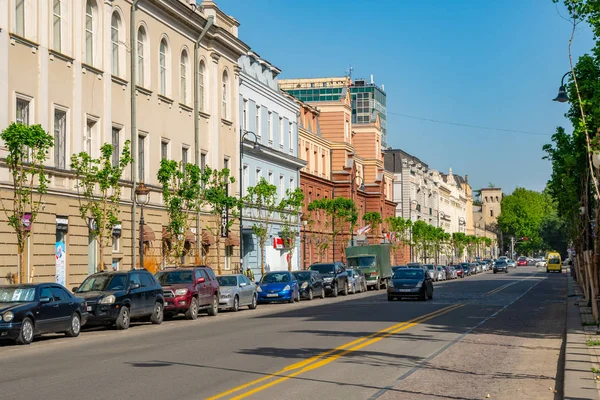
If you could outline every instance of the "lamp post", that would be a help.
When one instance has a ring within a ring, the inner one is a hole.
[[[409,219],[411,220],[410,235],[410,261],[413,262],[414,255],[413,252],[412,231],[412,210],[413,202],[415,205],[415,209],[418,204],[418,201],[416,200],[412,200],[410,201],[409,212]]]
[[[572,71],[568,71],[568,72],[564,74],[561,80],[561,85],[560,85],[557,97],[552,100],[558,102],[563,103],[568,101],[568,97],[564,83],[564,80],[566,76],[572,73]]]
[[[137,187],[135,190],[135,196],[136,202],[140,207],[140,246],[139,250],[140,254],[140,267],[144,269],[144,227],[145,223],[144,218],[144,207],[149,203],[150,197],[150,191],[145,185],[143,181],[137,185]]]
[[[361,184],[360,182],[359,190],[361,191],[365,191],[364,179],[359,175],[355,175],[352,181],[351,188],[351,195],[353,202],[354,200],[354,195],[355,191],[354,184],[355,183],[357,178],[360,179]],[[354,229],[352,229],[351,236],[351,246],[354,246]]]
[[[254,132],[245,130],[242,128],[240,128],[240,143],[239,178],[239,195],[241,200],[243,196],[243,164],[242,164],[244,152],[244,143],[245,139],[248,134],[252,135],[254,138],[252,150],[256,153],[262,152],[259,144],[257,135]],[[244,273],[241,271],[244,254],[243,249],[244,242],[243,233],[243,204],[239,214],[240,232],[240,273]]]

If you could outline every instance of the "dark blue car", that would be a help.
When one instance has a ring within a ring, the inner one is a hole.
[[[276,271],[265,273],[257,284],[258,300],[259,303],[272,302],[287,302],[292,303],[295,301],[300,301],[299,289],[297,281],[293,274],[287,271]]]

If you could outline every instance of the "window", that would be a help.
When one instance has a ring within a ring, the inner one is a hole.
[[[51,290],[55,301],[60,302],[60,301],[64,301],[70,299],[70,295],[63,289],[58,287],[52,287]]]
[[[166,41],[167,40],[163,38],[160,43],[159,54],[159,94],[166,96],[167,94],[167,85],[168,63],[168,46]]]
[[[116,76],[120,76],[119,65],[119,54],[120,50],[119,39],[119,31],[121,22],[118,12],[113,12],[111,20],[111,42],[112,48],[111,52],[112,62],[112,74]]]
[[[223,165],[224,169],[229,169],[229,158],[224,158]]]
[[[141,86],[145,86],[145,69],[144,71],[145,63],[145,50],[147,38],[145,29],[142,25],[138,30],[137,45],[137,58],[138,62],[137,69],[137,83]]]
[[[494,210],[490,210],[490,216],[493,217],[494,215]]]
[[[260,118],[261,108],[260,106],[256,106],[255,126],[255,132],[258,138],[262,137],[261,136],[261,131]]]
[[[66,169],[66,111],[56,109],[54,112],[54,149],[55,167],[59,169]]]
[[[30,101],[22,98],[17,98],[16,103],[16,122],[24,125],[29,126],[30,122],[29,116],[30,112]]]
[[[112,235],[112,251],[117,253],[120,252],[120,236],[116,235]]]
[[[285,191],[284,176],[282,175],[280,175],[279,180],[279,192],[280,198],[283,198],[285,195]]]
[[[255,183],[256,186],[261,180],[262,176],[262,172],[261,168],[256,168]]]
[[[283,147],[284,139],[284,124],[283,119],[281,116],[279,119],[279,146],[282,147]]]
[[[273,139],[272,120],[272,112],[268,112],[268,132],[269,142],[272,143]]]
[[[152,275],[145,273],[141,273],[143,274],[140,274],[142,285],[142,287],[150,287],[154,285],[154,281]]]
[[[205,67],[204,62],[200,60],[199,69],[198,83],[199,87],[198,93],[199,105],[199,110],[205,112],[204,91]]]
[[[289,184],[289,190],[292,191],[295,189],[295,181],[293,177],[291,179],[290,177]]]
[[[140,181],[144,181],[145,175],[145,139],[146,139],[144,135],[138,135],[138,161],[137,159],[138,165],[138,177]]]
[[[87,0],[86,3],[85,30],[85,62],[89,65],[94,65],[94,46],[95,24],[96,26],[95,17],[95,3],[91,0]]]
[[[274,176],[272,171],[269,171],[268,174],[268,180],[269,184],[274,184]]]
[[[288,136],[288,138],[289,148],[291,152],[293,149],[293,136],[292,132],[293,124],[291,123],[289,123]]]
[[[206,153],[201,153],[201,157],[200,164],[201,171],[204,171],[206,166]]]
[[[53,47],[55,51],[61,52],[62,31],[61,33],[62,25],[61,2],[61,0],[54,0],[53,3]]]
[[[247,165],[243,165],[242,171],[243,177],[243,188],[242,186],[244,196],[248,194],[247,190],[249,182],[248,170],[248,166]]]
[[[188,68],[188,54],[186,50],[183,50],[181,54],[180,67],[180,79],[181,101],[184,104],[188,104],[188,88],[187,84]]]
[[[168,157],[168,140],[164,139],[162,140],[161,141],[161,159],[167,159]]]
[[[113,167],[115,167],[119,164],[120,152],[120,129],[113,126],[112,131],[112,147],[113,145],[112,163]]]
[[[15,7],[15,33],[20,36],[25,37],[25,0],[16,0]]]
[[[87,119],[85,135],[84,136],[83,147],[83,151],[90,155],[91,157],[92,153],[92,146],[94,134],[95,129],[97,121],[91,119]]]
[[[227,70],[223,72],[222,81],[222,118],[227,119],[228,117],[228,100],[229,86]]]
[[[183,146],[182,149],[182,163],[184,167],[188,162],[189,147],[185,146]]]
[[[245,129],[245,132],[248,128],[247,124],[248,112],[248,101],[244,99],[243,102],[243,108],[242,125],[244,131]]]
[[[40,298],[49,298],[51,302],[53,300],[53,296],[50,288],[49,287],[45,287],[41,289]]]

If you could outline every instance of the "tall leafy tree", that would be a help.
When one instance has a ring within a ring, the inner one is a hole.
[[[400,216],[394,217],[391,216],[386,219],[386,223],[388,231],[392,234],[395,240],[392,241],[393,251],[396,252],[400,246],[406,246],[410,245],[410,232],[412,225],[412,221],[409,219],[405,219]]]
[[[363,216],[363,221],[371,226],[371,230],[376,238],[379,234],[379,228],[383,221],[380,213],[375,211],[376,212],[366,212]]]
[[[45,173],[44,164],[48,157],[49,150],[53,147],[54,142],[52,137],[39,125],[28,126],[17,123],[11,123],[0,135],[8,151],[5,161],[8,167],[12,180],[13,197],[11,205],[7,208],[2,200],[2,207],[8,220],[8,225],[14,229],[17,241],[19,281],[23,283],[28,281],[24,256],[25,246],[31,233],[31,229],[39,213],[43,197],[47,192],[49,181]],[[25,216],[29,216],[29,220],[25,221]],[[32,278],[35,270],[31,270]]]
[[[358,218],[355,202],[351,199],[342,197],[337,197],[333,199],[325,198],[313,200],[308,206],[308,211],[313,212],[317,210],[323,211],[327,221],[325,225],[331,228],[331,236],[330,243],[335,246],[336,238],[340,237],[344,243],[349,232],[353,230],[356,225]],[[334,258],[337,256],[334,253]]]
[[[287,263],[289,272],[292,270],[292,260],[297,244],[296,237],[299,232],[299,225],[301,212],[304,201],[304,194],[300,188],[296,188],[295,190],[287,190],[286,195],[280,202],[278,206],[278,210],[282,226],[282,236],[286,239],[288,251]]]
[[[259,182],[254,186],[248,188],[248,193],[245,197],[244,202],[250,209],[256,222],[252,225],[252,230],[259,242],[261,261],[261,275],[265,273],[265,247],[275,220],[279,205],[276,186],[268,182],[262,177]]]
[[[99,271],[105,269],[104,259],[105,249],[111,245],[113,227],[119,223],[119,219],[122,190],[121,180],[125,169],[132,161],[130,150],[130,141],[126,141],[116,164],[113,165],[113,158],[114,146],[109,143],[103,144],[100,149],[100,157],[94,158],[86,152],[71,155],[71,169],[74,170],[78,181],[77,186],[79,194],[79,214],[86,224],[91,220],[90,229],[90,236],[96,241],[99,254],[99,263],[97,267]]]

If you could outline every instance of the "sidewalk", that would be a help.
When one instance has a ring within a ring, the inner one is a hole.
[[[591,307],[587,307],[583,293],[577,282],[572,279],[567,268],[568,280],[567,319],[564,373],[564,400],[600,399],[600,379],[595,378],[600,375],[600,346],[591,347],[586,344],[588,340],[600,341],[600,335],[596,334],[598,327],[594,323],[591,312]],[[598,369],[597,373],[592,372],[592,368]]]

